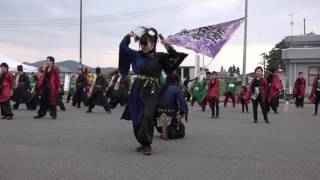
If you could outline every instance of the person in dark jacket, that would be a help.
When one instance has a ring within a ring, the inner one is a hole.
[[[111,98],[110,99],[109,104],[111,108],[116,108],[116,107],[119,103],[121,106],[125,106],[127,104],[128,100],[128,95],[130,87],[130,81],[128,77],[119,77],[121,76],[115,77],[118,75],[115,75],[110,84],[108,88],[107,96]]]
[[[295,99],[295,104],[297,108],[301,107],[302,109],[304,106],[304,101],[306,85],[306,81],[303,76],[303,73],[301,72],[299,72],[299,77],[296,79],[294,87],[293,95]]]
[[[158,132],[161,133],[161,138],[165,140],[183,138],[185,135],[185,129],[184,124],[180,121],[184,116],[186,121],[187,121],[188,112],[188,108],[187,103],[179,87],[180,83],[179,75],[175,74],[171,75],[167,76],[165,84],[162,87],[160,91],[160,98],[158,106],[156,112],[155,125]]]
[[[106,79],[102,76],[100,67],[97,67],[96,70],[96,77],[91,87],[90,93],[89,97],[88,102],[89,109],[88,109],[87,113],[91,113],[95,105],[101,106],[104,107],[105,111],[109,113],[111,112],[109,106],[107,102],[106,91],[106,83],[107,85]]]
[[[48,110],[49,110],[51,118],[56,120],[57,116],[57,108],[56,108],[58,100],[57,99],[57,94],[61,92],[62,91],[60,82],[59,71],[54,65],[55,60],[52,56],[48,56],[47,59],[46,63],[43,67],[43,73],[40,75],[39,80],[37,85],[37,89],[41,92],[40,104],[40,108],[37,116],[34,116],[35,120],[41,118],[45,116]]]
[[[152,155],[152,148],[151,146],[153,138],[154,128],[154,116],[159,98],[159,82],[160,76],[163,70],[168,75],[172,74],[178,67],[188,54],[178,52],[160,35],[158,34],[157,29],[142,27],[144,33],[140,36],[132,32],[125,36],[123,40],[121,41],[119,51],[119,71],[122,77],[126,77],[128,75],[131,64],[134,73],[138,75],[131,87],[128,103],[122,115],[121,119],[132,120],[133,124],[133,129],[136,139],[140,145],[136,150],[137,152],[141,152],[145,155]],[[134,37],[139,40],[139,44],[142,49],[138,51],[134,50],[129,47],[131,37]],[[159,37],[162,43],[168,52],[169,53],[156,52],[156,46]]]
[[[15,103],[13,106],[13,109],[18,109],[20,104],[25,103],[28,110],[29,108],[29,107],[31,99],[31,93],[30,95],[31,88],[29,78],[23,71],[23,67],[22,65],[18,65],[17,68],[17,72],[15,82],[13,98],[12,98]]]
[[[270,109],[271,109],[275,112],[273,113],[278,113],[279,99],[279,97],[282,86],[281,80],[278,74],[276,74],[274,69],[272,69],[270,70],[271,74],[269,74],[266,80],[267,80],[267,86],[265,98],[267,112],[269,113]]]
[[[61,111],[66,111],[66,108],[63,101],[64,92],[62,89],[61,91],[57,93],[57,104],[59,107]],[[63,84],[61,84],[61,87],[63,87]]]
[[[249,101],[250,97],[251,98],[253,106],[254,123],[257,123],[258,121],[258,113],[257,108],[258,110],[258,105],[260,104],[265,122],[266,123],[270,123],[268,119],[267,111],[265,102],[266,96],[267,82],[263,76],[262,77],[263,70],[260,66],[255,69],[256,76],[252,81],[249,87],[249,93],[247,94],[246,101]]]
[[[81,106],[81,101],[82,103],[87,89],[87,79],[85,74],[84,73],[82,68],[80,68],[78,72],[78,76],[76,80],[76,91],[74,96],[74,100],[73,104],[77,106],[77,108],[80,108]]]
[[[316,76],[313,82],[312,89],[310,97],[311,102],[315,104],[315,110],[314,115],[317,116],[318,112],[318,105],[320,101],[320,68],[317,76],[317,78]]]
[[[39,83],[39,78],[43,72],[43,68],[42,66],[38,68],[38,73],[33,75],[32,77],[34,82],[35,82],[35,85],[31,93],[31,100],[29,104],[29,109],[32,110],[36,110],[38,105],[40,104],[40,95],[41,91],[37,87]]]

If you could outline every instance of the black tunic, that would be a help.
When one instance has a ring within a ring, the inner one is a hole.
[[[130,37],[126,36],[120,44],[119,61],[119,70],[122,76],[126,76],[128,73],[131,65],[134,72],[140,76],[134,80],[131,89],[128,103],[122,116],[121,119],[132,120],[134,131],[136,138],[141,145],[148,145],[152,143],[153,135],[153,121],[156,108],[159,98],[159,85],[157,80],[163,70],[167,74],[171,74],[181,63],[187,55],[187,54],[176,52],[172,47],[168,47],[168,53],[155,53],[147,55],[144,54],[140,51],[136,51],[129,48]]]
[[[126,105],[128,101],[128,96],[130,85],[129,78],[127,77],[123,77],[125,78],[121,78],[120,81],[118,89],[115,89],[111,91],[110,96],[110,100],[109,105],[110,103],[111,108],[115,108],[119,102],[121,106],[122,106]],[[110,88],[114,88],[114,84],[113,86],[109,87]]]
[[[76,80],[76,89],[79,90],[77,89],[82,89],[82,91],[85,87],[86,89],[87,84],[87,80],[85,76],[82,74],[81,75],[80,74]]]
[[[86,77],[82,74],[78,76],[76,80],[76,91],[74,95],[74,99],[73,101],[74,105],[76,103],[80,104],[85,98],[85,92],[84,90],[87,86],[87,81]]]
[[[28,76],[24,73],[21,73],[19,79],[17,86],[16,84],[16,89],[14,91],[13,97],[13,101],[20,104],[21,103],[29,103],[31,99],[31,93],[30,95],[31,88]]]
[[[98,76],[96,79],[91,96],[89,98],[89,104],[94,105],[103,106],[103,107],[107,106],[106,96],[105,96],[102,94],[106,92],[106,83],[107,85],[106,79],[102,76]]]

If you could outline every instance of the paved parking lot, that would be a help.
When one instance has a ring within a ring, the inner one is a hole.
[[[312,116],[314,106],[308,105],[303,109],[297,109],[292,105],[286,106],[282,104],[280,108],[280,114],[270,114],[271,124],[264,124],[260,113],[260,123],[252,124],[252,114],[240,113],[240,107],[221,107],[221,119],[210,119],[210,112],[201,112],[199,107],[190,108],[190,122],[186,124],[186,137],[180,140],[162,141],[156,133],[153,146],[154,151],[152,156],[147,157],[135,152],[134,148],[138,145],[134,138],[130,122],[119,120],[123,108],[115,109],[111,114],[107,114],[97,107],[92,114],[85,114],[86,109],[77,109],[67,106],[68,111],[59,113],[57,120],[45,119],[37,120],[31,118],[36,113],[22,109],[15,112],[15,121],[0,120],[0,180],[112,180],[116,179],[123,180],[149,179],[200,180],[216,179],[227,180],[231,179],[256,180],[260,179],[281,180],[315,180],[320,179],[320,117]]]

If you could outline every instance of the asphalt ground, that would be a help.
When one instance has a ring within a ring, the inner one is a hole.
[[[313,116],[313,105],[307,104],[304,109],[297,109],[291,104],[281,104],[278,114],[269,113],[270,124],[263,123],[262,114],[259,112],[259,124],[252,124],[253,117],[252,113],[241,113],[240,106],[223,108],[220,103],[221,114],[219,119],[211,119],[210,111],[202,112],[198,106],[190,108],[189,122],[185,123],[186,127],[186,135],[184,139],[164,141],[155,133],[152,156],[145,156],[134,151],[138,145],[134,137],[131,122],[118,120],[124,108],[120,107],[108,114],[98,107],[90,114],[85,113],[86,108],[77,109],[67,105],[67,112],[59,112],[57,120],[52,120],[48,117],[40,120],[31,118],[37,113],[25,110],[25,105],[21,105],[21,110],[14,111],[14,120],[0,120],[0,180],[124,180],[148,180],[152,179],[167,180],[207,180],[212,179],[233,180],[316,180],[320,179],[320,116]],[[250,112],[252,108],[250,104]]]

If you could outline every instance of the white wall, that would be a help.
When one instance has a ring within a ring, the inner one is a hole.
[[[307,84],[306,90],[306,94],[308,97],[311,92],[312,86],[307,86],[311,83],[312,85],[313,79],[311,79],[311,82],[309,82],[308,71],[309,67],[312,66],[320,66],[320,62],[317,64],[305,64],[297,63],[296,66],[296,74],[294,74],[294,64],[289,64],[288,80],[290,86],[291,85],[292,90],[291,93],[292,93],[294,85],[294,83],[297,77],[299,72],[303,72],[304,76],[304,77],[306,80],[306,86]]]

